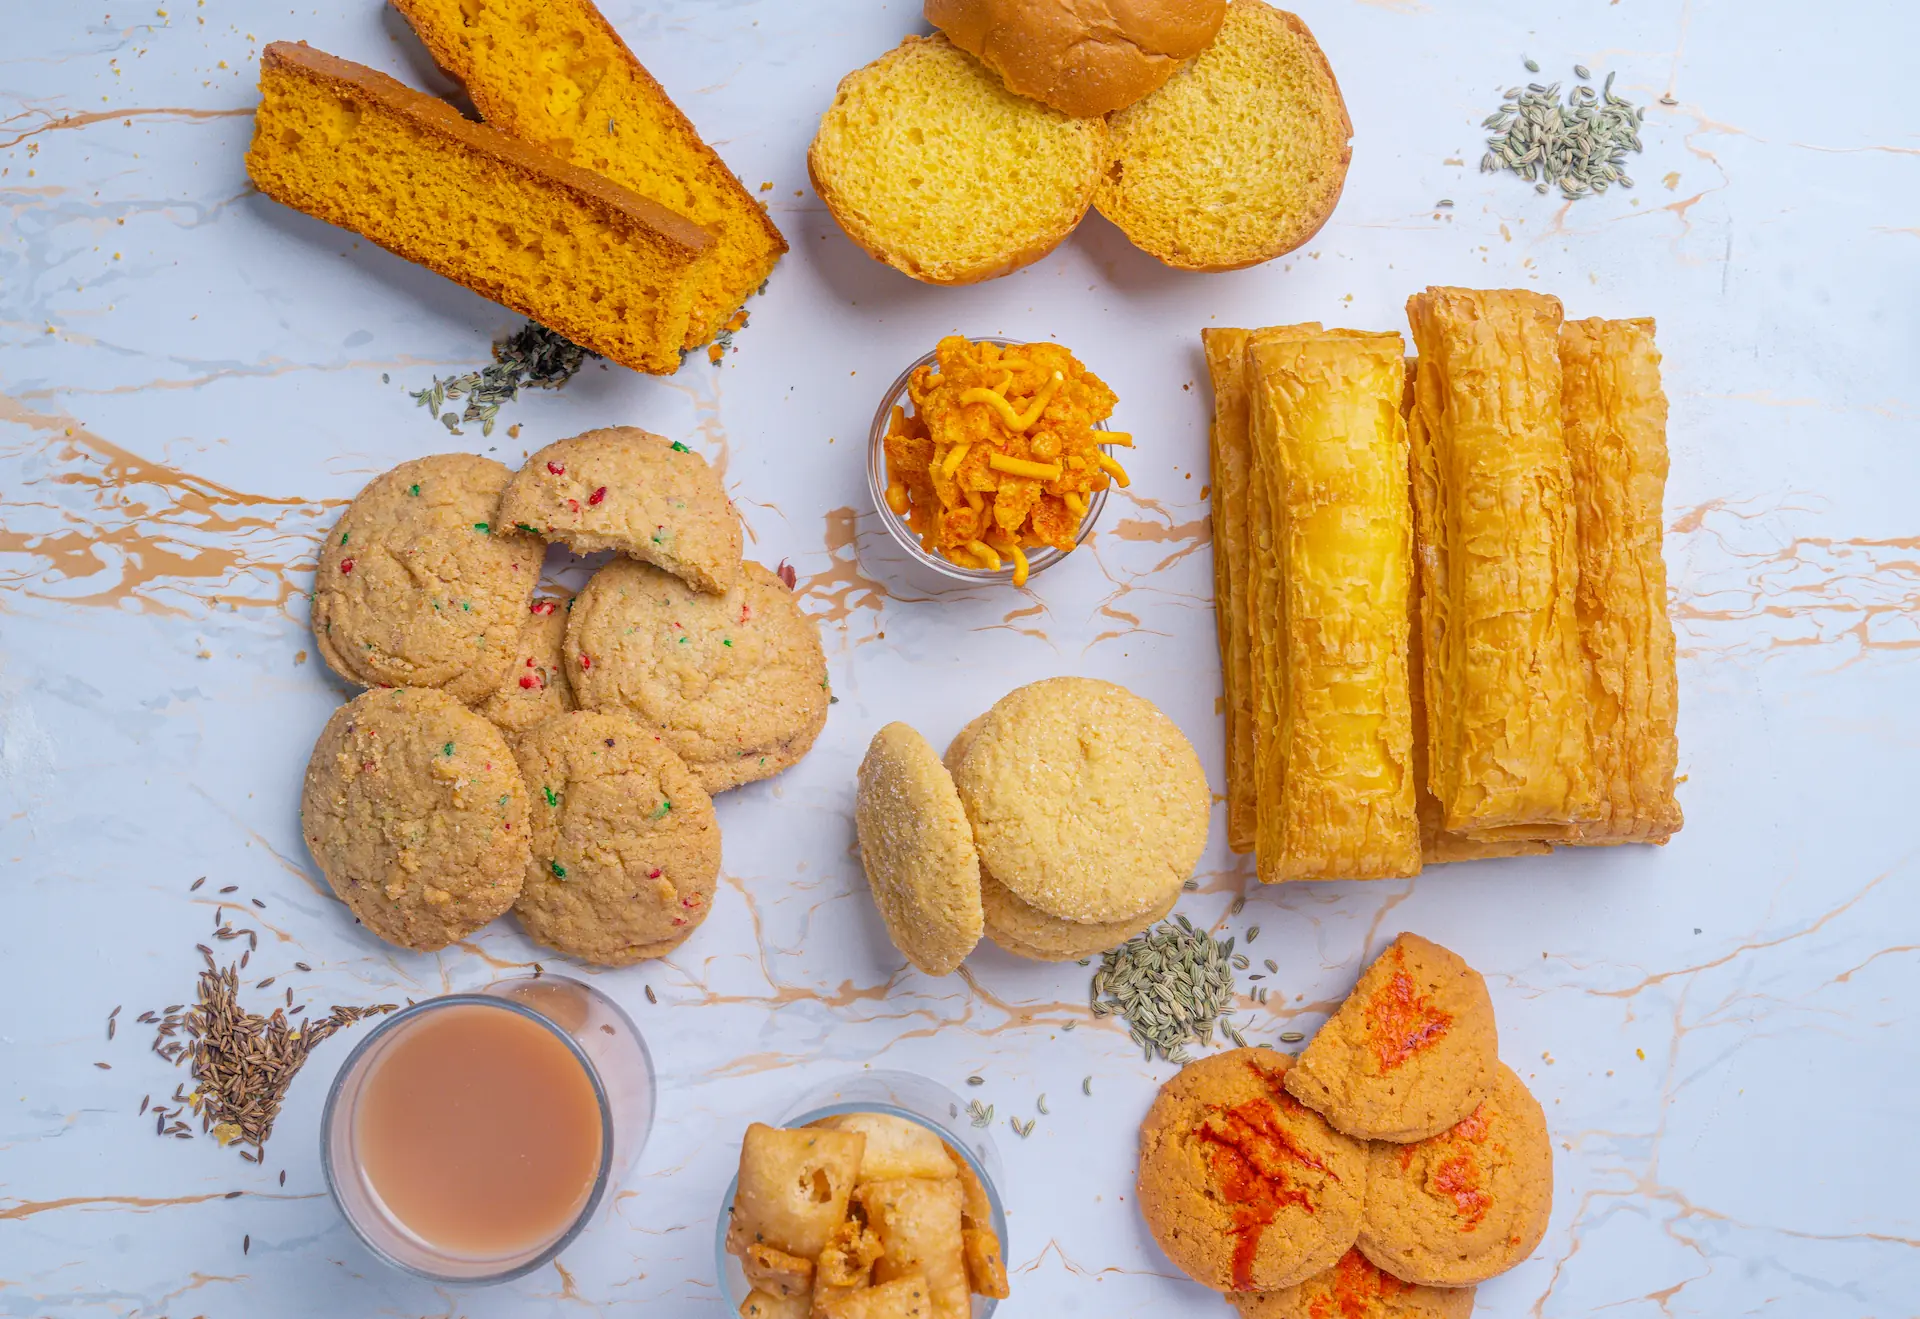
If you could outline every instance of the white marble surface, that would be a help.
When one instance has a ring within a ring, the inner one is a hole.
[[[1345,199],[1311,247],[1258,271],[1204,278],[1161,270],[1096,218],[1038,267],[967,291],[919,287],[857,254],[806,188],[803,148],[837,78],[917,27],[907,0],[610,0],[620,31],[773,211],[793,246],[721,368],[694,359],[672,380],[593,368],[565,391],[508,408],[522,435],[452,441],[404,392],[474,363],[518,317],[249,191],[242,168],[260,44],[289,37],[426,82],[400,25],[372,0],[289,8],[259,0],[7,0],[0,75],[0,853],[9,908],[0,929],[0,1314],[13,1316],[718,1315],[710,1230],[744,1122],[780,1111],[800,1087],[865,1064],[986,1081],[1008,1170],[1014,1316],[1226,1314],[1155,1251],[1130,1203],[1134,1127],[1168,1066],[1143,1064],[1116,1029],[1083,1019],[1087,973],[978,952],[962,977],[933,981],[902,967],[863,893],[850,830],[853,768],[874,729],[904,716],[938,742],[1014,684],[1061,672],[1111,677],[1156,698],[1219,767],[1199,326],[1302,320],[1401,328],[1404,297],[1425,283],[1520,284],[1560,293],[1572,315],[1656,315],[1673,404],[1669,555],[1681,649],[1684,832],[1672,844],[1440,870],[1414,882],[1252,889],[1242,918],[1282,969],[1252,1037],[1315,1027],[1369,954],[1404,927],[1452,944],[1490,977],[1507,1057],[1547,1105],[1558,1157],[1553,1223],[1535,1257],[1481,1291],[1484,1316],[1902,1316],[1920,1313],[1920,1158],[1911,1135],[1920,1049],[1899,1016],[1920,986],[1914,782],[1920,739],[1920,465],[1912,368],[1920,348],[1920,121],[1906,87],[1918,19],[1898,0],[1800,7],[1769,0],[1302,0],[1345,88],[1358,134]],[[254,966],[321,1008],[480,985],[536,955],[508,921],[440,956],[401,955],[359,932],[319,882],[296,831],[296,789],[312,738],[344,691],[308,653],[305,602],[317,536],[367,477],[403,458],[468,443],[514,463],[531,444],[616,421],[647,425],[722,461],[763,560],[790,560],[825,631],[838,705],[814,754],[786,777],[724,798],[725,879],[713,918],[668,961],[596,977],[648,1032],[664,1083],[654,1140],[610,1217],[552,1268],[496,1292],[454,1294],[387,1273],[355,1244],[323,1193],[314,1144],[319,1100],[349,1041],[329,1042],[297,1082],[262,1169],[202,1141],[158,1141],[136,1107],[175,1084],[130,1018],[186,997],[221,884],[264,902]],[[951,329],[1063,340],[1117,385],[1140,451],[1095,543],[1022,593],[928,601],[885,580],[872,556],[861,449],[875,394],[904,362]],[[1557,78],[1581,60],[1652,106],[1635,191],[1569,206],[1477,172],[1479,123],[1530,52]],[[1183,912],[1219,922],[1249,875],[1216,838]],[[1052,1111],[1023,1142],[1004,1123],[1045,1091]]]

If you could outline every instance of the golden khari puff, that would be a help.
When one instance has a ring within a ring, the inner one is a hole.
[[[1410,604],[1409,661],[1416,807],[1420,828],[1423,865],[1514,856],[1550,854],[1553,849],[1546,841],[1519,839],[1476,839],[1464,834],[1446,832],[1442,825],[1443,810],[1429,787],[1427,740],[1429,735],[1422,677],[1425,670],[1420,617],[1420,573],[1415,571],[1411,585]],[[1405,360],[1405,381],[1401,404],[1402,415],[1409,420],[1414,405],[1417,359],[1410,357]]]
[[[1242,329],[1208,328],[1201,331],[1214,397],[1214,416],[1210,426],[1211,512],[1218,645],[1221,654],[1226,742],[1226,796],[1228,845],[1235,853],[1251,852],[1255,846],[1254,731],[1249,577],[1251,558],[1248,506],[1251,459],[1244,361],[1248,332]]]
[[[1262,519],[1254,528],[1256,582],[1264,599],[1255,617],[1257,852],[1261,880],[1398,878],[1419,873],[1422,851],[1415,807],[1407,650],[1411,561],[1407,439],[1401,411],[1404,342],[1400,334],[1304,329],[1253,335],[1246,358],[1253,473]]]
[[[1025,585],[1028,550],[1041,545],[1071,552],[1092,495],[1114,481],[1127,485],[1126,471],[1100,447],[1131,444],[1130,436],[1092,429],[1113,412],[1117,396],[1063,347],[1048,342],[1003,347],[950,335],[938,342],[936,362],[915,370],[908,386],[913,415],[896,406],[885,441],[889,507],[920,536],[923,548],[964,566],[997,569],[1011,559],[1015,585]]]
[[[1563,431],[1558,299],[1530,292],[1432,288],[1407,303],[1419,356],[1412,424],[1414,499],[1431,789],[1441,805],[1443,828],[1483,838],[1571,839],[1599,817],[1575,595],[1578,566],[1572,467]]]
[[[1677,699],[1674,634],[1667,615],[1662,515],[1668,463],[1666,436],[1667,409],[1652,321],[1594,319],[1566,323],[1560,331],[1563,418],[1578,504],[1579,624],[1601,809],[1598,821],[1580,827],[1578,843],[1665,842],[1683,823],[1674,793]]]

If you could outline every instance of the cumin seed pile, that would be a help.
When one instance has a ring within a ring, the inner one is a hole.
[[[164,1103],[154,1106],[156,1135],[185,1139],[194,1135],[187,1113],[197,1116],[201,1133],[211,1133],[222,1145],[252,1146],[239,1152],[244,1160],[258,1164],[289,1086],[313,1049],[342,1028],[366,1017],[395,1011],[397,1004],[382,1004],[365,1008],[335,1006],[327,1017],[292,1026],[288,1016],[303,1014],[305,1005],[293,1006],[291,989],[286,1002],[264,1017],[245,1010],[239,1003],[239,962],[219,969],[205,945],[198,945],[207,966],[199,975],[195,1001],[141,1014],[139,1021],[157,1027],[152,1050],[175,1065],[188,1062],[195,1087],[189,1094],[176,1085],[171,1112]],[[243,937],[253,932],[235,931],[230,937]]]
[[[1149,1062],[1157,1052],[1164,1060],[1183,1065],[1191,1060],[1187,1045],[1211,1047],[1216,1028],[1238,1047],[1249,1047],[1231,1020],[1235,990],[1234,971],[1247,969],[1250,959],[1234,952],[1234,938],[1218,941],[1182,916],[1175,916],[1105,953],[1090,985],[1090,1007],[1095,1017],[1119,1015],[1129,1024],[1131,1037]]]

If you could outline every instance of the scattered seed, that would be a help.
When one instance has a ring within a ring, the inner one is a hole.
[[[1247,930],[1245,938],[1247,943],[1250,944],[1256,940],[1261,930],[1261,926],[1253,925]]]
[[[190,892],[198,890],[205,882],[205,875],[195,880],[190,887]]]
[[[1077,1021],[1071,1020],[1065,1022],[1062,1028],[1065,1031],[1071,1031],[1077,1028]]]
[[[286,1172],[284,1169],[279,1172],[278,1178],[278,1182],[280,1186],[284,1187],[286,1180]]]
[[[1449,198],[1441,198],[1435,204],[1436,208],[1452,208],[1454,204],[1453,200]]]
[[[250,899],[251,904],[257,908],[264,909],[265,905],[263,901],[254,897],[253,899]]]
[[[294,965],[295,969],[304,972],[311,972],[312,968],[307,964],[303,962],[296,962]]]
[[[1092,1093],[1091,1088],[1091,1083],[1092,1077],[1089,1075],[1083,1079],[1082,1088],[1084,1095],[1091,1097]]]
[[[150,1105],[150,1095],[143,1097],[137,1116],[143,1115],[147,1112]]]
[[[106,1070],[111,1070],[111,1064],[101,1061],[97,1061],[93,1064],[97,1069]]]
[[[972,1100],[967,1106],[967,1112],[974,1127],[979,1128],[984,1128],[990,1125],[993,1119],[994,1110],[992,1105],[983,1105],[977,1100]]]
[[[1524,64],[1528,71],[1536,73],[1540,71],[1540,66],[1536,61],[1531,58],[1526,58]]]
[[[238,885],[228,885],[219,889],[218,892],[223,895],[233,893],[237,891]]]
[[[1575,64],[1574,71],[1577,77],[1582,80],[1590,80],[1592,76],[1588,69],[1584,65]]]
[[[1036,1109],[1042,1115],[1050,1115],[1045,1103],[1046,1097],[1043,1091],[1038,1097],[1036,1101]]]
[[[229,1200],[238,1198],[244,1195],[242,1191],[237,1190],[226,1193],[223,1198]]]
[[[1291,1043],[1297,1043],[1305,1039],[1304,1033],[1296,1030],[1289,1030],[1281,1034],[1279,1038],[1282,1042]]]
[[[250,1253],[250,1233],[243,1236],[243,1255]]]
[[[645,994],[647,999],[650,1004],[657,1004],[658,1000],[654,990],[650,985],[645,987]]]
[[[1023,1139],[1027,1138],[1034,1129],[1035,1123],[1033,1119],[1026,1120],[1024,1124],[1018,1117],[1010,1117],[1009,1122],[1013,1130]]]
[[[1235,917],[1239,915],[1244,908],[1246,903],[1246,898],[1243,893],[1242,895],[1237,896],[1228,913],[1229,917]]]
[[[557,389],[565,385],[594,353],[529,320],[519,331],[493,345],[494,362],[478,371],[465,373],[446,378],[434,377],[430,387],[410,392],[410,397],[455,435],[460,422],[480,422],[483,435],[491,435],[500,405],[516,400],[522,388]],[[466,399],[463,412],[441,411],[445,402]]]
[[[1182,884],[1183,891],[1190,892],[1197,891],[1199,886],[1198,880],[1190,878]]]
[[[976,1075],[971,1075],[966,1078],[966,1085],[973,1087],[979,1087],[985,1084],[983,1077]]]

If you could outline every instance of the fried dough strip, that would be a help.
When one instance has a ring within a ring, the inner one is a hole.
[[[1580,827],[1578,843],[1665,842],[1683,823],[1675,796],[1677,689],[1674,634],[1669,620],[1663,547],[1663,504],[1668,465],[1666,434],[1667,409],[1652,321],[1594,319],[1566,323],[1560,330],[1563,417],[1578,506],[1579,623],[1602,819]]]
[[[1399,878],[1420,870],[1420,839],[1415,806],[1407,658],[1411,523],[1406,432],[1401,412],[1404,342],[1399,333],[1308,332],[1285,336],[1273,332],[1253,336],[1246,358],[1254,489],[1266,522],[1254,532],[1272,607],[1262,601],[1253,626],[1261,638],[1256,753],[1259,875],[1262,880]]]
[[[1598,813],[1576,608],[1577,540],[1571,466],[1562,427],[1558,299],[1530,292],[1430,288],[1407,303],[1417,347],[1414,501],[1427,714],[1430,787],[1442,807],[1442,827],[1484,840],[1511,838],[1569,839]]]
[[[1253,850],[1255,837],[1251,644],[1249,617],[1251,557],[1248,514],[1248,486],[1251,459],[1243,365],[1248,332],[1242,329],[1208,328],[1201,333],[1214,396],[1214,413],[1209,432],[1211,469],[1211,515],[1214,562],[1216,628],[1221,658],[1224,702],[1227,833],[1230,850],[1243,853]]]

